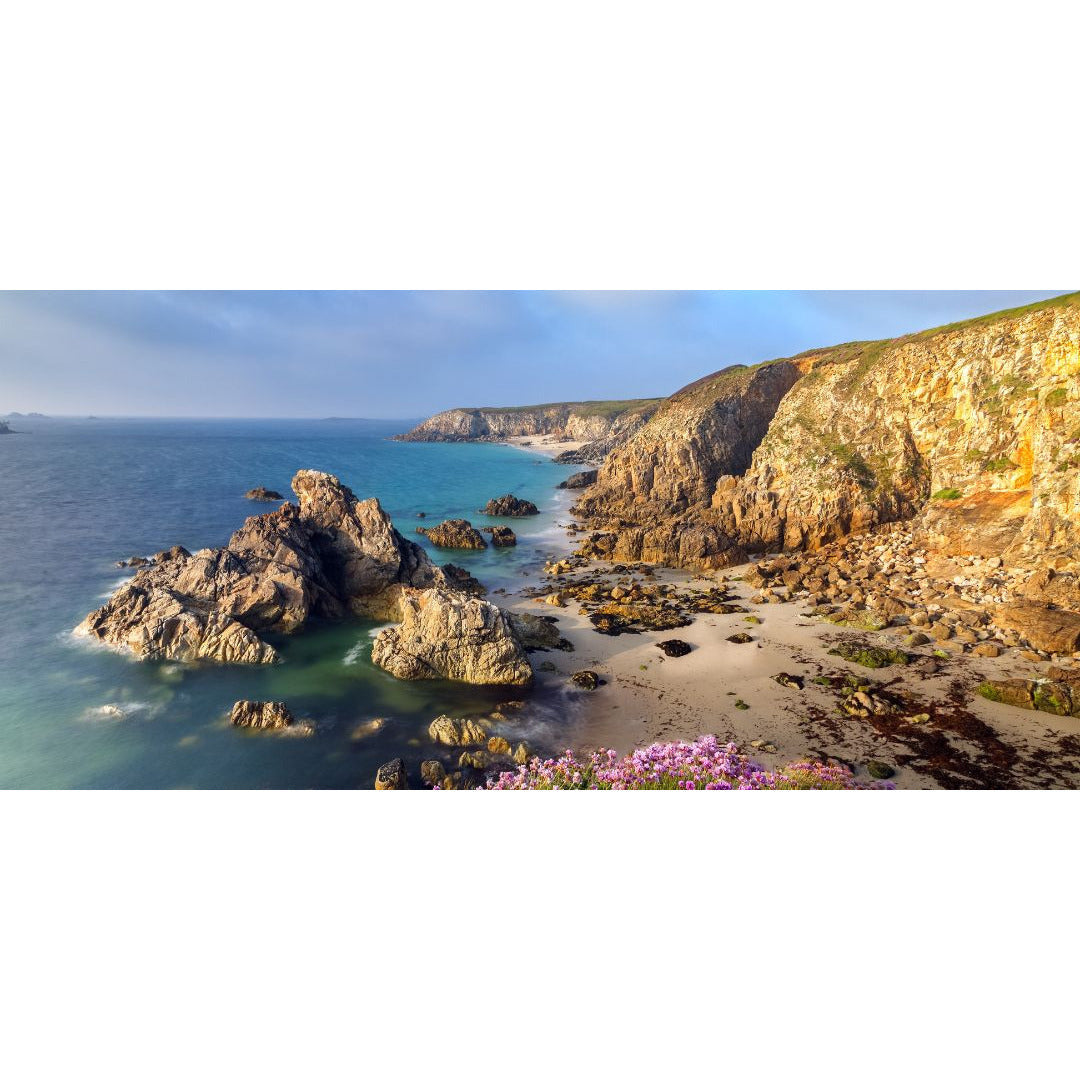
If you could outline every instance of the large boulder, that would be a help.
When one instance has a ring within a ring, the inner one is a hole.
[[[376,790],[403,790],[408,788],[406,768],[403,759],[397,758],[378,767],[374,786]]]
[[[482,685],[530,685],[533,672],[523,648],[513,633],[508,618],[499,608],[485,600],[451,593],[442,587],[408,595],[402,602],[402,625],[383,630],[375,639],[371,660],[398,678],[411,680],[443,678]]]
[[[295,723],[293,715],[285,703],[276,701],[260,701],[240,700],[233,705],[230,715],[230,722],[233,726],[258,729],[281,729],[289,727]]]
[[[505,547],[516,546],[517,539],[516,535],[510,527],[506,526],[486,526],[481,529],[481,532],[489,533],[492,538],[492,543],[494,547]]]
[[[561,489],[567,489],[576,490],[588,487],[596,483],[598,475],[598,469],[590,469],[573,474],[563,481],[557,486]]]
[[[507,494],[500,497],[491,499],[480,512],[488,516],[507,517],[525,517],[539,514],[539,510],[535,504],[530,501],[520,499],[512,494]]]
[[[455,549],[485,549],[487,544],[480,532],[474,528],[470,522],[464,519],[449,519],[434,527],[417,527],[416,532],[427,537],[436,547]]]
[[[248,518],[224,548],[204,549],[192,554],[180,546],[161,552],[76,629],[79,633],[132,650],[139,658],[265,663],[278,659],[276,650],[260,637],[262,633],[290,634],[314,617],[337,620],[351,614],[383,619],[398,618],[403,597],[411,591],[449,583],[418,545],[400,537],[376,499],[360,500],[334,476],[302,469],[292,483],[300,504],[286,503],[276,511]]]
[[[1070,654],[1080,650],[1080,613],[1052,608],[1028,600],[996,605],[992,612],[994,622],[1000,629],[1016,633],[1033,648],[1056,654]]]
[[[456,719],[442,715],[433,720],[429,728],[429,736],[434,742],[453,747],[465,747],[486,745],[490,734],[483,722],[473,719]]]

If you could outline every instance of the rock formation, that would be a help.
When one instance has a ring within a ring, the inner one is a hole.
[[[352,615],[385,620],[405,620],[397,647],[390,649],[390,630],[383,633],[378,651],[389,669],[407,678],[434,677],[525,686],[532,671],[501,610],[486,601],[457,590],[454,581],[433,564],[420,547],[399,535],[376,499],[360,500],[334,476],[302,469],[292,480],[299,505],[288,503],[273,512],[249,518],[224,547],[190,553],[179,546],[160,553],[77,628],[77,632],[132,650],[140,658],[256,663],[274,662],[279,654],[261,635],[295,633],[311,618],[339,619]]]
[[[230,715],[230,722],[233,726],[260,729],[282,729],[295,724],[295,718],[284,702],[239,700],[233,705]]]
[[[396,758],[391,761],[379,766],[376,775],[374,786],[376,790],[405,790],[408,786],[405,764],[402,758]]]
[[[455,549],[485,549],[487,544],[480,532],[474,528],[470,522],[464,519],[449,519],[434,527],[417,527],[416,532],[427,537],[436,547]]]
[[[539,514],[539,510],[533,502],[517,498],[512,494],[507,494],[490,500],[479,512],[488,516],[520,518]]]
[[[598,475],[598,470],[593,469],[583,471],[573,474],[557,486],[561,489],[570,489],[574,490],[586,488],[596,483]]]
[[[277,492],[262,486],[258,486],[245,493],[244,498],[255,501],[284,501],[284,496]]]
[[[577,508],[597,533],[585,549],[601,557],[645,560],[704,569],[744,562],[749,551],[816,549],[842,536],[918,515],[927,547],[1029,560],[1042,550],[1077,556],[1080,542],[1080,295],[1072,296],[888,341],[853,343],[747,369],[729,369],[695,383],[669,398],[636,434],[611,454]]]
[[[406,595],[401,604],[401,625],[383,630],[374,641],[372,661],[398,678],[411,680],[443,678],[481,685],[529,685],[532,680],[532,670],[524,650],[514,635],[507,614],[485,600],[453,594],[442,588],[433,588]]]
[[[481,532],[489,533],[492,538],[492,543],[494,547],[504,547],[515,546],[517,541],[516,535],[510,527],[506,526],[488,526],[482,527]]]

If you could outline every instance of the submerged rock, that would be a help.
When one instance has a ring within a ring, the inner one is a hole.
[[[474,528],[470,522],[464,519],[449,519],[434,527],[417,527],[416,532],[427,537],[434,545],[441,548],[478,550],[486,548],[487,544],[480,532]]]
[[[284,501],[284,496],[277,492],[262,486],[258,486],[245,493],[244,498],[255,501]]]
[[[430,589],[404,597],[401,603],[402,621],[400,626],[385,629],[374,640],[372,661],[398,678],[411,680],[443,678],[480,685],[505,685],[528,686],[532,681],[533,673],[524,649],[513,633],[507,615],[488,601],[439,589]]]
[[[488,516],[515,517],[525,517],[539,514],[539,510],[535,504],[530,501],[519,499],[511,493],[500,497],[491,499],[480,512]]]

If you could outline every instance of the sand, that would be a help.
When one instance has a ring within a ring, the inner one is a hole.
[[[551,435],[529,436],[509,437],[504,440],[505,444],[521,448],[553,458],[564,452],[578,450],[586,444],[581,441],[563,440]]]
[[[865,780],[868,760],[884,761],[897,770],[892,782],[903,788],[1006,786],[1080,787],[1080,720],[1027,711],[987,701],[973,692],[985,677],[1036,677],[1049,666],[1020,659],[1015,650],[997,659],[957,656],[943,661],[937,675],[898,666],[869,670],[827,653],[837,639],[855,637],[888,647],[900,647],[907,630],[860,634],[813,617],[802,603],[752,604],[750,588],[737,579],[749,567],[736,567],[710,576],[656,568],[656,582],[673,582],[682,589],[709,586],[730,577],[732,591],[762,623],[750,625],[743,614],[697,616],[692,625],[674,630],[610,636],[597,633],[576,606],[558,609],[518,595],[506,605],[509,609],[557,616],[561,633],[575,645],[575,652],[534,653],[534,666],[550,660],[557,672],[537,675],[541,687],[564,685],[571,674],[584,668],[596,671],[607,682],[585,699],[581,717],[567,733],[567,743],[577,749],[608,747],[622,752],[657,741],[691,739],[710,732],[735,742],[766,766],[777,766],[804,759],[843,761]],[[812,683],[814,676],[849,674],[915,695],[933,713],[931,721],[913,724],[902,718],[873,723],[838,713],[836,690]],[[693,647],[685,657],[667,659],[655,643],[670,638],[679,638]],[[781,671],[804,678],[803,690],[787,688],[773,680]],[[754,640],[744,645],[727,642],[727,635],[748,631]],[[907,651],[929,657],[936,644]],[[750,747],[758,740],[775,750]]]

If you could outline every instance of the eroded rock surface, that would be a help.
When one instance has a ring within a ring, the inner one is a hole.
[[[295,718],[285,703],[277,701],[260,701],[240,700],[233,705],[230,715],[230,722],[233,726],[257,729],[283,729],[295,724]]]
[[[512,494],[508,494],[491,499],[480,512],[488,516],[520,518],[539,514],[539,510],[533,502],[517,498]]]
[[[529,685],[532,680],[532,670],[524,650],[514,634],[507,615],[488,601],[435,588],[409,595],[401,602],[401,625],[383,630],[374,641],[372,661],[398,678],[411,680],[443,678],[481,685]]]
[[[277,650],[260,635],[294,633],[312,617],[339,619],[351,614],[384,619],[399,618],[403,596],[447,581],[417,545],[400,537],[376,499],[359,500],[335,476],[303,469],[292,481],[300,505],[288,503],[275,511],[247,519],[225,547],[191,553],[179,546],[160,553],[76,629],[80,633],[129,649],[141,658],[263,663],[278,659]]]

